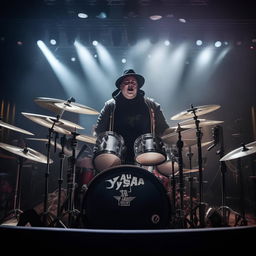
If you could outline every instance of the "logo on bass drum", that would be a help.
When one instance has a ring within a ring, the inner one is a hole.
[[[136,197],[129,196],[129,195],[132,191],[132,187],[143,186],[144,184],[144,179],[130,174],[123,174],[110,179],[104,181],[107,183],[106,188],[108,190],[115,190],[117,191],[121,194],[113,197],[118,201],[118,206],[130,206],[131,201],[135,199]]]

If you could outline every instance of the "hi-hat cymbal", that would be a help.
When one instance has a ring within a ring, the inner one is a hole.
[[[224,161],[231,160],[243,157],[250,155],[254,153],[256,153],[256,141],[255,141],[248,144],[242,146],[230,152],[220,159],[220,161]]]
[[[48,128],[51,128],[53,124],[57,119],[56,117],[49,116],[22,112],[23,115],[34,122],[39,124]],[[54,131],[64,134],[70,135],[71,134],[69,130],[66,129],[73,129],[71,130],[80,129],[85,129],[79,125],[69,121],[63,119],[59,119],[58,122],[56,122],[53,129],[54,129]]]
[[[4,143],[0,143],[0,147],[10,152],[20,156],[37,162],[44,163],[46,164],[47,162],[47,157],[44,155],[38,152],[33,149],[28,147],[22,148]],[[49,159],[49,162],[50,164],[53,163],[53,160]]]
[[[213,120],[201,119],[197,119],[199,122],[199,127],[203,127],[212,125],[216,125],[225,122],[223,121]],[[196,128],[195,120],[193,119],[189,119],[184,121],[183,121],[179,123],[180,127],[184,129],[195,128]],[[176,128],[177,130],[178,126],[175,127],[173,127],[171,128]]]
[[[9,124],[4,122],[0,120],[0,126],[16,131],[22,133],[29,135],[34,135],[34,134],[30,132],[25,130]]]
[[[202,105],[204,106],[200,106],[194,107],[192,108],[181,112],[171,117],[171,120],[180,120],[184,119],[193,118],[194,116],[194,111],[196,115],[196,116],[205,115],[203,114],[209,113],[216,110],[220,108],[220,105]]]
[[[96,115],[100,113],[94,109],[81,104],[76,103],[68,100],[62,100],[53,98],[39,97],[38,97],[33,100],[38,104],[38,105],[49,110],[59,113],[62,109],[63,110],[71,112],[83,114]]]

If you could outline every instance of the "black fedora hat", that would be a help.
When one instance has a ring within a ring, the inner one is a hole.
[[[134,76],[136,78],[138,85],[138,86],[140,89],[143,85],[145,81],[144,77],[136,73],[135,72],[133,69],[127,69],[129,70],[125,70],[122,76],[117,79],[115,83],[116,87],[119,88],[121,83],[122,83],[123,79],[128,76]]]

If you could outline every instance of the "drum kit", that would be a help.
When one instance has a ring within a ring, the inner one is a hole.
[[[20,208],[20,175],[24,158],[46,165],[44,191],[44,200],[43,223],[48,227],[48,180],[50,173],[50,165],[54,161],[50,158],[51,146],[57,148],[61,151],[59,155],[60,161],[58,184],[58,202],[57,215],[50,226],[57,226],[66,227],[62,220],[64,215],[68,216],[67,227],[73,227],[78,215],[82,218],[84,228],[166,228],[172,225],[179,228],[186,228],[189,221],[189,227],[205,227],[205,204],[203,200],[203,177],[202,148],[208,146],[209,151],[219,142],[215,135],[214,140],[202,141],[203,136],[201,128],[211,126],[219,127],[220,131],[222,121],[199,119],[198,116],[204,115],[219,109],[220,105],[205,105],[196,107],[192,106],[188,109],[173,116],[171,120],[179,121],[176,126],[168,128],[161,137],[157,138],[151,134],[145,134],[136,139],[134,145],[135,161],[138,165],[122,165],[122,156],[124,149],[124,142],[121,136],[112,131],[103,132],[96,137],[78,133],[83,127],[75,123],[62,119],[62,115],[66,111],[81,114],[96,115],[100,113],[95,110],[77,103],[71,98],[67,100],[39,97],[34,100],[38,105],[56,113],[56,117],[31,113],[21,112],[26,118],[49,129],[47,138],[37,138],[31,137],[25,139],[47,143],[47,154],[44,155],[26,146],[22,148],[0,142],[0,147],[18,156],[18,168],[15,189],[13,213],[17,219],[22,212]],[[77,140],[94,145],[92,164],[98,173],[89,183],[82,202],[82,209],[75,209],[75,181],[77,156],[76,152]],[[223,176],[222,197],[222,209],[226,209],[225,204],[225,161],[242,158],[256,152],[256,142],[252,142],[224,155],[223,143],[220,152],[220,163]],[[69,159],[67,182],[67,209],[63,216],[60,201],[62,188],[64,160],[65,156]],[[162,175],[170,180],[172,191],[172,199],[168,198],[166,191],[157,177],[142,166],[153,167]],[[188,221],[185,215],[184,202],[184,176],[189,175],[190,216]],[[194,173],[198,174],[198,199],[195,207],[192,195]],[[0,126],[9,129],[28,135],[35,135],[28,131],[0,121]],[[192,168],[192,145],[197,147],[198,167]],[[184,168],[183,155],[183,146],[188,150],[189,168]],[[61,143],[52,140],[54,134],[62,133]],[[178,204],[176,197],[178,191],[179,199]],[[196,216],[196,210],[199,210],[199,217]],[[176,181],[180,183],[176,190]]]

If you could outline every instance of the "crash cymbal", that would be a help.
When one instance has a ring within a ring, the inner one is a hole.
[[[212,125],[216,125],[225,122],[223,121],[213,120],[201,119],[197,119],[199,122],[199,127],[203,127]],[[195,128],[196,128],[195,120],[193,119],[189,119],[184,121],[183,121],[179,123],[180,127],[184,129]],[[178,127],[177,125],[176,127],[171,127],[175,129],[179,128]]]
[[[254,153],[256,153],[256,141],[250,143],[249,144],[243,145],[240,147],[230,152],[220,159],[220,161],[224,161],[231,160],[243,157],[250,155]]]
[[[16,131],[22,133],[29,135],[34,135],[34,134],[30,132],[25,130],[9,124],[4,122],[0,120],[0,126]]]
[[[51,128],[55,120],[57,120],[57,118],[55,117],[43,115],[22,112],[23,115],[34,122],[39,124],[48,128]],[[55,123],[54,127],[54,131],[64,134],[68,134],[69,135],[71,134],[69,130],[67,129],[73,129],[71,130],[78,129],[85,129],[79,125],[63,119],[59,119],[59,121]]]
[[[48,139],[44,138],[25,138],[28,140],[36,141],[45,142],[46,144],[48,143]],[[69,150],[65,145],[64,147],[64,155],[69,156],[73,155],[72,154],[72,150]],[[60,144],[56,142],[56,148],[61,151],[62,149],[62,148],[61,144]],[[52,139],[51,141],[51,144],[54,148],[55,144],[55,143]]]
[[[194,107],[192,108],[181,112],[171,117],[171,120],[180,120],[184,119],[193,118],[194,116],[194,112],[192,111],[195,111],[195,114],[198,116],[204,115],[204,114],[212,112],[220,108],[220,105],[202,105],[204,106],[200,106]]]
[[[44,155],[38,152],[33,149],[28,147],[22,148],[15,146],[3,143],[0,143],[0,147],[10,152],[25,158],[38,162],[43,163],[47,163],[47,157]],[[53,163],[53,160],[49,159],[49,162],[50,164]]]
[[[81,104],[76,103],[70,100],[62,100],[53,98],[39,97],[38,97],[33,100],[38,104],[38,105],[49,110],[59,113],[62,109],[63,110],[71,112],[83,114],[96,115],[100,113],[94,109]]]
[[[91,136],[85,135],[79,134],[81,135],[76,136],[76,139],[80,141],[86,142],[91,144],[95,144],[96,143],[96,139],[98,138]]]

